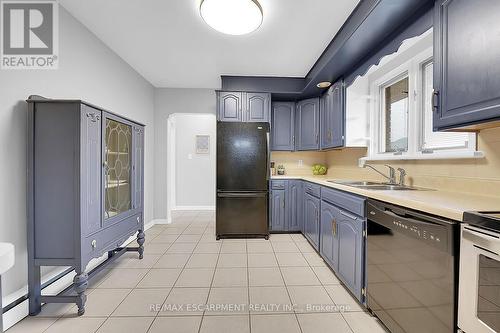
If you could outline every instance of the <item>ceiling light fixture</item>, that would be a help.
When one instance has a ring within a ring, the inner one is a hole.
[[[331,82],[325,81],[323,82],[319,82],[317,85],[318,88],[327,88],[331,86]]]
[[[254,31],[259,28],[263,20],[263,13],[262,8],[257,0],[202,0],[200,7],[200,14],[204,21],[210,26],[216,30],[225,34],[236,35],[243,35]]]

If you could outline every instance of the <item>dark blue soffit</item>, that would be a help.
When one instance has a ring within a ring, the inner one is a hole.
[[[344,76],[348,84],[358,75],[363,74],[370,66],[379,62],[382,57],[395,52],[404,39],[416,36],[432,27],[432,16],[434,0],[362,0],[349,17],[308,73],[304,78],[289,77],[221,76],[222,84],[222,90],[230,91],[271,92],[274,100],[295,100],[318,96],[324,91],[316,87],[317,82],[328,81],[333,82]]]

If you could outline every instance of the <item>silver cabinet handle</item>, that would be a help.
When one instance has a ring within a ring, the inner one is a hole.
[[[348,218],[355,220],[357,219],[357,216],[353,215],[341,210],[340,212],[341,214],[342,215]]]
[[[94,238],[94,241],[93,239],[91,243],[92,249],[95,249],[97,246],[97,242]]]
[[[439,110],[439,91],[437,90],[433,90],[432,97],[432,107],[434,112],[438,112]]]

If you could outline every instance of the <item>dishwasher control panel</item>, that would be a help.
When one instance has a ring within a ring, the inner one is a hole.
[[[443,234],[438,230],[429,230],[411,223],[405,222],[400,221],[395,219],[392,224],[399,230],[403,230],[408,231],[412,233],[416,236],[425,240],[434,241],[438,243],[442,241]]]
[[[453,251],[453,235],[455,223],[439,219],[433,216],[429,216],[396,206],[388,205],[375,205],[369,201],[367,208],[368,223],[376,223],[390,230],[390,232],[396,232],[434,247],[439,248],[444,251]]]

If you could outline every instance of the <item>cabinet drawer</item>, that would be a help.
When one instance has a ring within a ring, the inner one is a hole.
[[[288,182],[287,180],[272,180],[271,183],[271,188],[277,190],[285,190]]]
[[[114,249],[122,245],[123,241],[127,238],[134,232],[140,229],[142,225],[142,218],[140,214],[129,217],[95,234],[85,238],[83,241],[82,248],[83,253],[91,257],[100,256],[103,252]]]
[[[342,208],[361,217],[365,217],[365,198],[360,197],[350,194],[332,189],[327,188],[323,187],[321,191],[321,196],[322,200],[330,203],[340,208]]]
[[[321,186],[307,182],[305,182],[304,185],[304,190],[305,192],[310,194],[315,197],[320,198],[320,196]]]

